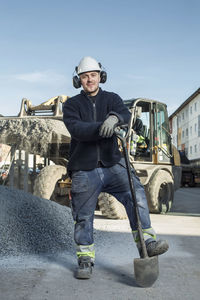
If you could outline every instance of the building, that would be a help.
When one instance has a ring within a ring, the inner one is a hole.
[[[194,92],[190,97],[183,102],[169,118],[172,138],[173,143],[178,150],[184,150],[189,160],[195,161],[200,160],[200,88]]]
[[[10,146],[4,144],[0,144],[0,167],[4,165],[5,164],[10,164]]]

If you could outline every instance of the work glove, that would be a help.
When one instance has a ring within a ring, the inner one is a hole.
[[[112,136],[114,132],[114,130],[116,126],[119,121],[118,117],[114,115],[110,115],[103,123],[100,128],[99,135],[104,138],[108,138],[112,137]]]

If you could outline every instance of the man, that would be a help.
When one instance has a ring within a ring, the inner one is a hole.
[[[125,163],[118,148],[117,138],[114,133],[115,127],[122,124],[127,124],[130,117],[130,113],[119,96],[114,93],[103,91],[98,85],[106,81],[106,72],[102,71],[101,65],[94,59],[90,57],[84,57],[80,62],[76,70],[78,76],[74,76],[73,83],[76,88],[83,87],[81,93],[68,99],[65,103],[63,110],[64,115],[63,119],[65,124],[71,135],[70,159],[68,165],[68,172],[72,179],[72,186],[71,190],[72,202],[72,213],[75,223],[74,237],[77,248],[78,268],[76,274],[76,278],[83,279],[91,278],[92,268],[94,266],[95,254],[93,235],[93,225],[94,213],[100,192],[106,192],[114,196],[125,206],[134,238],[140,252],[140,247],[135,216],[133,212],[133,207]],[[143,186],[132,170],[133,180],[137,198],[144,236],[149,256],[159,255],[167,251],[168,247],[167,242],[162,240],[156,241],[156,234],[151,226],[146,198]]]
[[[132,155],[136,155],[138,148],[145,148],[147,147],[144,136],[144,129],[142,120],[140,119],[142,110],[142,107],[138,106],[137,107],[136,118],[135,122],[132,127],[133,131],[131,135],[130,148],[130,154]]]

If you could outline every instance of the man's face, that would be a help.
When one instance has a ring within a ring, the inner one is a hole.
[[[87,72],[80,75],[80,78],[82,86],[85,92],[91,95],[91,96],[95,96],[98,92],[99,88],[100,77],[100,73],[98,72],[93,71],[91,72]]]

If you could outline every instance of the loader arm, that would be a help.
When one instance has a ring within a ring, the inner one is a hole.
[[[63,95],[59,96],[58,96],[51,98],[48,100],[36,106],[32,105],[31,101],[25,98],[22,99],[21,107],[20,111],[19,116],[20,117],[35,115],[45,115],[62,116],[62,112],[61,105],[70,97]]]

